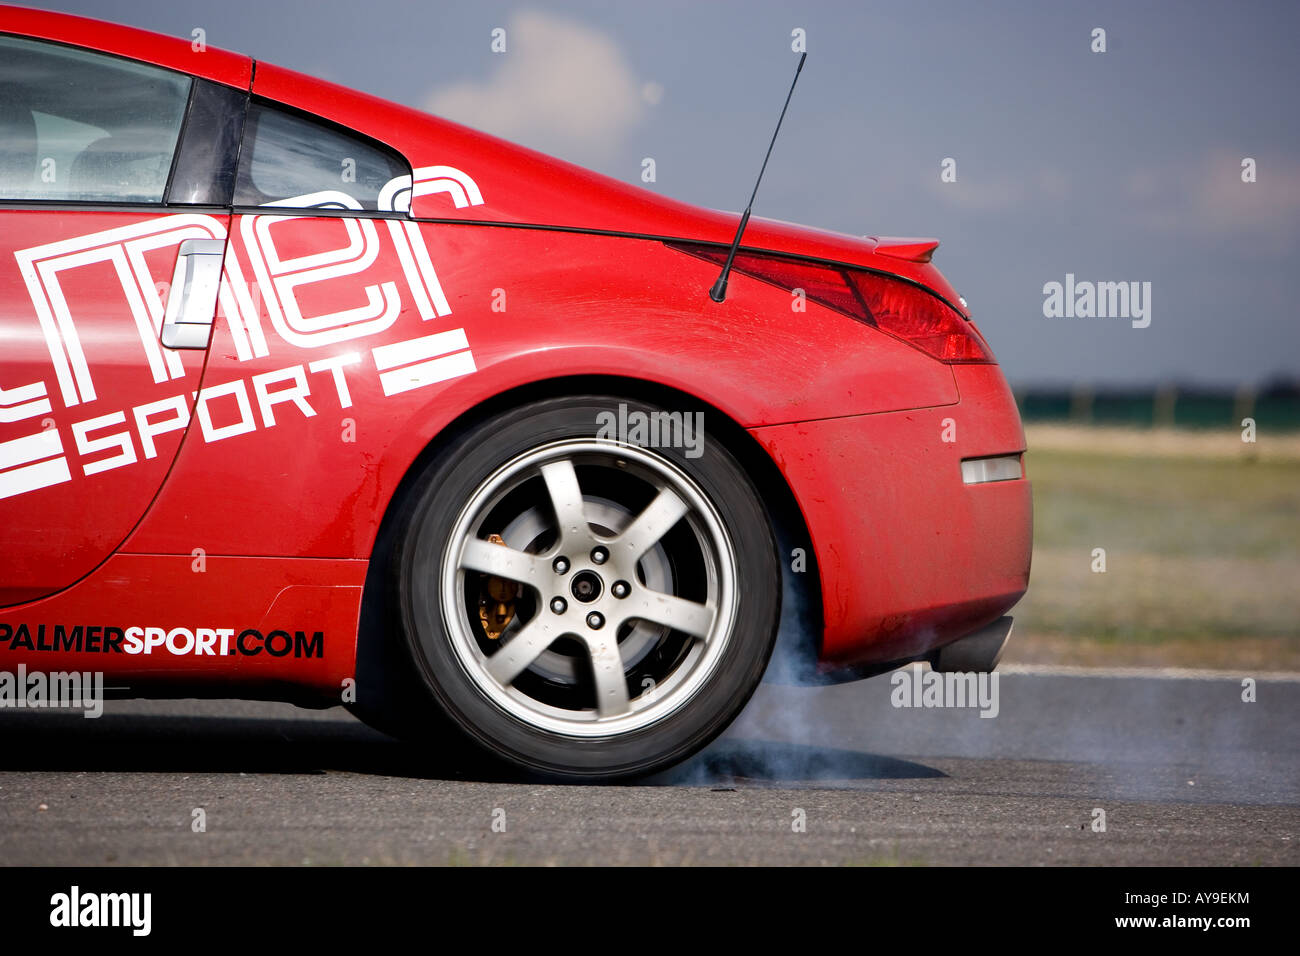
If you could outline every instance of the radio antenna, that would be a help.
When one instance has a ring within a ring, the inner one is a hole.
[[[713,302],[721,303],[725,299],[729,275],[745,229],[750,217],[754,201],[763,175],[800,74],[807,56],[806,51],[800,57],[792,83],[757,179],[748,205],[744,211],[721,273],[708,293]]]

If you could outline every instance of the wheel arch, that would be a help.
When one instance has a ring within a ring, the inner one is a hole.
[[[822,598],[820,574],[806,519],[786,479],[767,451],[730,415],[698,396],[650,380],[618,375],[577,375],[543,379],[507,389],[470,407],[433,435],[408,467],[387,504],[372,548],[358,623],[356,666],[359,703],[362,686],[381,687],[394,677],[385,666],[389,653],[385,612],[389,584],[387,566],[401,517],[419,475],[453,440],[494,415],[541,400],[579,394],[613,394],[650,402],[666,408],[695,407],[705,412],[711,433],[721,440],[755,486],[771,525],[782,575],[782,608],[778,637],[766,678],[797,684],[810,678],[820,654],[822,627]],[[793,570],[792,551],[802,548],[807,564],[801,572]]]

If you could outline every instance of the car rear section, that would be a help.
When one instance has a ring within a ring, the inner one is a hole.
[[[799,504],[818,563],[823,626],[817,655],[819,676],[860,677],[918,657],[939,661],[937,650],[969,635],[988,653],[961,659],[992,667],[1011,626],[1005,615],[1027,589],[1032,539],[1032,500],[1023,462],[1025,439],[1015,401],[987,342],[969,317],[964,303],[930,261],[939,242],[925,239],[852,239],[778,225],[746,236],[748,248],[736,257],[735,273],[784,290],[792,297],[792,322],[814,305],[851,317],[863,326],[861,334],[888,337],[929,357],[931,366],[894,394],[896,407],[873,413],[808,417],[751,428],[750,433],[780,467]],[[720,266],[726,251],[717,244],[675,243],[672,247]],[[936,402],[929,376],[951,376],[953,393]],[[878,370],[867,365],[860,371],[865,380]]]

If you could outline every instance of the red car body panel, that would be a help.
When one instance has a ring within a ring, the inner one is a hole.
[[[191,556],[115,554],[92,575],[65,592],[0,614],[0,641],[10,649],[2,653],[5,668],[24,662],[31,668],[103,671],[120,685],[216,692],[228,687],[255,693],[277,690],[284,696],[337,693],[344,679],[353,675],[358,611],[366,572],[365,561],[231,557],[205,557],[201,566]]]
[[[136,259],[150,275],[171,276],[175,248],[148,248],[160,222],[189,234],[194,217],[99,211],[86,212],[13,210],[3,212],[4,228],[0,235],[0,258],[11,265],[0,271],[0,309],[6,317],[32,314],[37,301],[52,324],[65,314],[77,316],[75,340],[65,335],[56,376],[49,376],[52,354],[35,321],[18,328],[4,328],[4,386],[43,381],[49,413],[1,428],[14,458],[45,457],[44,468],[59,468],[49,457],[84,443],[94,446],[121,425],[132,407],[146,407],[157,399],[156,380],[170,381],[180,395],[197,385],[203,353],[164,349],[153,341],[146,351],[124,291],[161,309],[154,282],[139,283],[131,262]],[[132,448],[133,466],[96,471],[98,487],[93,495],[78,481],[50,485],[20,499],[23,507],[5,508],[5,544],[21,543],[22,561],[6,560],[0,584],[0,604],[13,604],[59,590],[82,578],[115,551],[145,514],[164,481],[180,442],[179,431],[159,431],[145,448]],[[123,452],[110,442],[91,457],[101,462]],[[174,417],[161,410],[144,418],[155,423]],[[222,232],[228,216],[215,217]]]
[[[188,72],[329,120],[391,146],[414,168],[410,219],[161,208],[156,211],[0,208],[0,324],[6,341],[0,389],[42,380],[50,385],[47,420],[0,421],[0,444],[55,432],[70,479],[0,501],[0,667],[37,660],[47,668],[101,669],[126,683],[332,691],[353,672],[363,585],[380,523],[404,475],[450,423],[489,400],[523,387],[587,376],[673,390],[708,405],[748,432],[785,478],[815,553],[822,603],[821,662],[827,668],[854,667],[919,655],[1001,616],[1028,586],[1031,496],[1027,480],[964,485],[961,459],[1022,453],[1025,444],[1014,402],[996,365],[949,365],[815,301],[796,312],[784,290],[737,273],[722,305],[708,299],[716,267],[664,245],[663,239],[729,244],[737,217],[676,202],[435,117],[265,64],[214,50],[196,53],[188,42],[62,15],[0,8],[0,31],[79,45]],[[160,373],[124,300],[171,277],[177,245],[164,242],[130,260],[130,229],[154,236],[174,226],[227,240],[222,297],[207,353],[165,350]],[[66,271],[96,397],[72,403],[55,390],[32,285],[14,266],[15,253],[66,241],[121,252]],[[959,297],[929,260],[934,241],[867,239],[753,219],[743,246],[875,270],[925,286],[965,315]],[[103,649],[107,627],[123,653]],[[130,451],[134,462],[96,468]]]
[[[823,664],[846,667],[911,658],[998,619],[1027,590],[1033,530],[1027,514],[1028,480],[962,485],[960,460],[1025,450],[1024,437],[1009,389],[995,366],[956,366],[962,400],[957,406],[830,419],[755,429],[755,433],[790,482],[806,518],[821,569],[825,629],[822,642]]]

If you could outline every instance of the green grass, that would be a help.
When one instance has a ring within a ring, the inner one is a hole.
[[[1035,547],[1070,548],[1092,538],[1109,551],[1149,553],[1179,557],[1248,558],[1295,562],[1300,558],[1300,461],[1209,460],[1129,457],[1081,452],[1034,452],[1031,447],[1026,466],[1035,489]]]
[[[1081,430],[1079,448],[1034,451],[1032,437],[1026,463],[1035,498],[1034,565],[1029,593],[1016,610],[1017,627],[1031,659],[1214,666],[1242,658],[1277,667],[1300,667],[1300,461],[1144,456],[1087,449],[1087,430]],[[1106,573],[1093,572],[1093,548],[1106,550]]]

